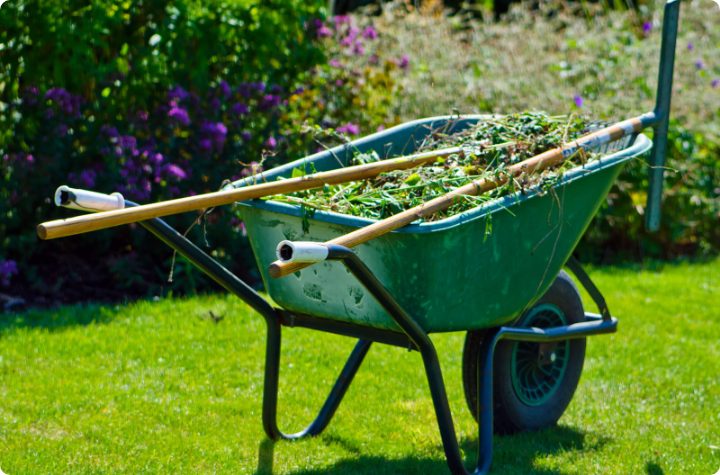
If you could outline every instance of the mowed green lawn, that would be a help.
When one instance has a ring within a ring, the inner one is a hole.
[[[261,428],[261,405],[265,322],[238,300],[221,295],[116,306],[87,306],[0,316],[0,467],[9,474],[34,473],[168,472],[177,473],[374,473],[448,473],[418,353],[377,345],[373,347],[338,413],[323,437],[297,442],[268,443]],[[668,473],[714,474],[720,467],[720,259],[709,263],[656,265],[650,271],[637,268],[600,268],[591,273],[605,293],[612,311],[621,319],[619,334],[590,339],[584,373],[575,398],[555,429],[495,439],[494,473]],[[311,419],[354,342],[348,339],[300,329],[286,331],[281,380],[280,423],[285,430],[297,430]],[[460,373],[462,334],[436,336],[461,443],[468,458],[474,458],[476,430],[463,400]],[[208,318],[209,312],[224,317],[218,324]]]

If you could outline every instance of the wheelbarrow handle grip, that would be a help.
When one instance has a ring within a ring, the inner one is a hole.
[[[276,249],[276,254],[279,261],[290,263],[296,263],[311,264],[320,262],[326,260],[329,254],[328,247],[322,243],[284,240],[279,243]]]
[[[572,142],[540,154],[507,168],[505,172],[494,177],[476,180],[429,201],[324,243],[326,245],[338,245],[351,248],[376,238],[449,207],[461,197],[479,195],[501,186],[512,178],[525,173],[532,174],[560,164],[582,150],[594,148],[640,131],[655,122],[655,115],[650,113],[623,121],[586,135]],[[269,265],[269,274],[275,278],[282,277],[307,267],[311,263],[279,259]]]
[[[125,201],[123,197],[120,193],[116,192],[109,194],[105,194],[87,190],[71,188],[65,185],[57,188],[54,197],[54,202],[56,206],[62,206],[67,208],[88,211],[107,211],[125,208]]]
[[[110,208],[99,208],[109,210],[90,215],[78,216],[66,219],[44,222],[37,226],[37,234],[42,239],[51,239],[89,232],[107,228],[185,212],[201,210],[230,203],[321,187],[327,184],[335,184],[374,177],[385,172],[416,167],[462,151],[461,147],[454,147],[434,151],[426,152],[308,175],[300,177],[237,188],[230,188],[215,192],[122,209]],[[94,208],[78,207],[77,209],[89,210]]]

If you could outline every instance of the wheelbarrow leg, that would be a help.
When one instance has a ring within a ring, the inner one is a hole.
[[[320,434],[328,425],[369,349],[371,341],[360,340],[355,347],[317,417],[306,429],[295,434],[284,434],[277,428],[277,403],[281,340],[281,317],[267,301],[244,282],[160,218],[139,222],[145,228],[174,250],[187,259],[203,272],[227,290],[240,298],[263,316],[267,325],[267,340],[263,400],[263,424],[265,432],[270,439],[296,439]],[[137,204],[126,200],[127,206],[137,206]]]
[[[416,321],[404,310],[372,272],[350,249],[334,245],[328,247],[329,253],[328,258],[342,261],[350,271],[365,287],[384,308],[421,353],[442,441],[448,465],[453,474],[469,474],[463,463],[451,414],[440,365],[435,347],[428,335]],[[479,425],[479,463],[473,474],[480,475],[488,472],[492,456],[492,418]],[[490,360],[489,366],[492,366],[492,350],[484,357]],[[483,384],[483,399],[488,390],[487,384]],[[492,398],[492,377],[490,373],[490,398]],[[491,402],[488,407],[493,407]]]
[[[267,320],[268,326],[263,403],[263,426],[268,438],[275,440],[281,439],[294,440],[306,437],[319,435],[328,425],[335,413],[364,359],[371,345],[372,341],[362,340],[358,341],[345,364],[340,374],[316,418],[302,431],[292,434],[285,434],[277,427],[277,411],[279,372],[281,352],[281,326],[278,320]]]
[[[478,355],[477,375],[478,389],[478,403],[479,407],[477,408],[479,425],[478,430],[478,460],[476,473],[489,473],[493,455],[494,418],[493,403],[493,369],[494,353],[496,345],[499,328],[495,328],[487,331],[485,337],[491,339],[492,344],[485,346],[484,351],[480,351]]]
[[[452,473],[458,475],[470,474],[463,463],[458,443],[439,362],[435,348],[431,341],[427,338],[428,344],[421,345],[420,349],[428,381],[439,430],[447,462]],[[492,351],[485,351],[479,355],[478,371],[485,367],[485,373],[478,375],[480,402],[480,409],[478,441],[478,460],[476,469],[472,473],[475,475],[488,474],[492,460],[493,423],[492,418]],[[489,373],[486,367],[490,368]]]

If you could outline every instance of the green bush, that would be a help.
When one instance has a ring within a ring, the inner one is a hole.
[[[205,3],[184,1],[162,6],[152,2],[132,4],[97,1],[88,5],[62,6],[61,2],[7,4],[0,12],[0,50],[5,68],[1,71],[0,201],[9,204],[0,217],[0,284],[14,292],[51,299],[117,298],[127,294],[160,293],[163,286],[193,290],[204,287],[205,281],[182,261],[175,264],[173,284],[163,284],[173,262],[170,251],[143,232],[131,232],[126,228],[55,241],[39,242],[34,234],[34,224],[71,213],[53,208],[50,198],[60,183],[108,192],[121,191],[127,199],[145,202],[217,190],[225,179],[234,179],[315,151],[318,145],[307,131],[329,126],[353,135],[393,122],[388,103],[395,88],[396,64],[375,55],[376,34],[370,25],[363,30],[348,18],[323,22],[319,5],[289,0],[280,2],[234,1]],[[193,238],[208,243],[214,255],[242,275],[253,271],[241,224],[220,209],[207,216],[208,226],[195,227]],[[187,228],[197,216],[170,218],[181,229]]]
[[[289,86],[310,68],[323,60],[323,53],[308,35],[306,23],[322,14],[323,1],[282,0],[270,1],[251,0],[209,1],[186,0],[175,2],[58,1],[34,2],[15,0],[0,10],[0,37],[4,86],[2,94],[3,101],[17,97],[23,86],[30,85],[46,90],[52,87],[62,87],[88,98],[113,97],[104,104],[115,112],[144,109],[152,105],[158,93],[163,93],[176,84],[192,90],[205,90],[214,78],[224,78],[234,83],[258,81]]]
[[[674,258],[686,255],[700,256],[716,253],[720,250],[720,227],[716,226],[720,218],[720,160],[720,145],[701,134],[688,131],[674,121],[670,128],[660,232],[651,233],[644,229],[644,217],[648,185],[648,167],[645,161],[635,160],[626,167],[610,192],[606,201],[585,235],[579,249],[585,259],[602,262],[649,257]]]

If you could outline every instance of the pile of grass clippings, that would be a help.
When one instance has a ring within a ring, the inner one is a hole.
[[[388,172],[371,179],[350,182],[282,195],[271,196],[266,199],[300,205],[308,211],[321,210],[374,219],[383,219],[443,195],[474,180],[495,177],[507,167],[573,140],[587,133],[589,124],[578,116],[551,116],[537,111],[486,119],[458,133],[448,134],[440,130],[433,131],[418,148],[417,152],[429,151],[461,146],[462,152],[438,160],[430,164],[410,169]],[[446,210],[426,218],[429,222],[445,218],[478,206],[483,202],[537,186],[546,187],[556,183],[564,171],[592,158],[592,154],[580,152],[559,167],[539,173],[521,175],[492,191],[480,196],[465,196]],[[376,153],[356,154],[353,165],[380,160]]]

